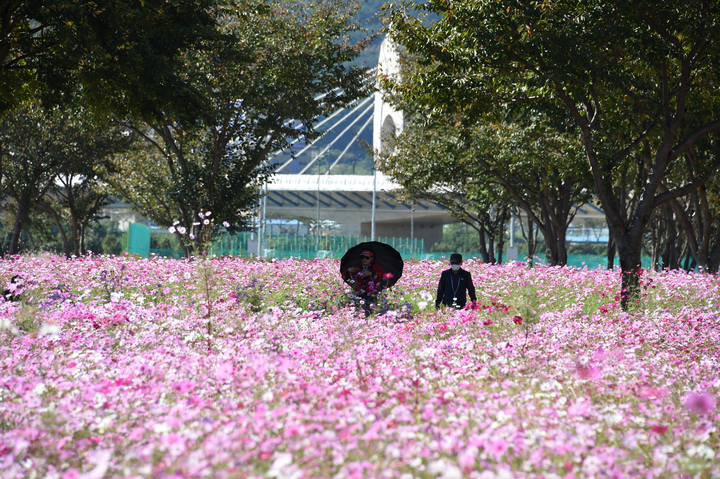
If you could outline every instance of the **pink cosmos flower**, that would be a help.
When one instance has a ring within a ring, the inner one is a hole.
[[[215,374],[215,378],[219,381],[224,382],[231,378],[233,372],[233,368],[232,364],[226,362],[219,365],[216,369]]]
[[[667,391],[665,389],[648,386],[644,386],[639,389],[637,394],[639,398],[646,399],[656,397],[663,397],[667,395]]]
[[[711,396],[707,394],[692,392],[686,398],[684,403],[687,409],[692,412],[701,415],[711,412],[715,407],[715,399]]]
[[[90,471],[79,476],[80,479],[102,479],[107,471],[109,467],[110,460],[113,452],[112,450],[95,450],[91,462],[95,462],[95,467]]]
[[[593,380],[597,379],[600,375],[600,370],[595,367],[577,364],[575,368],[576,372],[581,379],[589,380]]]
[[[182,394],[183,393],[189,392],[195,389],[196,384],[192,381],[181,381],[174,384],[173,384],[172,388],[174,391]]]
[[[80,474],[78,470],[74,468],[70,468],[63,474],[62,479],[76,479],[78,478]]]
[[[520,325],[521,325],[523,320],[521,316],[514,316],[512,319],[515,324]]]
[[[507,452],[508,448],[508,444],[506,440],[502,438],[500,438],[489,444],[488,452],[495,457],[495,460],[500,461],[503,455]]]
[[[469,471],[473,469],[475,465],[476,456],[478,451],[476,447],[470,446],[460,453],[458,455],[458,462],[461,467],[464,471]]]

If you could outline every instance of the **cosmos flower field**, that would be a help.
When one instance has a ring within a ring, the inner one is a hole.
[[[0,260],[0,278],[16,300],[0,303],[0,476],[4,478],[259,478],[446,478],[720,477],[720,315],[720,278],[674,271],[643,273],[642,297],[627,314],[619,309],[620,272],[511,264],[494,266],[467,260],[478,293],[476,308],[459,311],[434,309],[434,294],[444,261],[407,262],[402,279],[375,306],[376,314],[367,317],[350,304],[349,287],[340,281],[337,259],[254,261],[237,257],[184,260],[95,257],[72,259],[39,255]]]

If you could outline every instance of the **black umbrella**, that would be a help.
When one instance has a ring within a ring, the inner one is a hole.
[[[343,274],[347,269],[361,264],[360,255],[363,250],[368,250],[374,253],[374,261],[388,273],[393,274],[388,283],[388,287],[393,286],[400,278],[402,274],[404,262],[399,252],[391,246],[387,244],[375,241],[361,243],[349,249],[341,259],[340,268],[340,273]]]

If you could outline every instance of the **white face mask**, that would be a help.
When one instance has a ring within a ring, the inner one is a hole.
[[[458,271],[461,267],[461,265],[456,264],[452,264],[451,267],[453,271]]]

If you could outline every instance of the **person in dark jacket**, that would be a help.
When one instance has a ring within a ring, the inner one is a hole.
[[[441,303],[447,306],[459,309],[463,308],[467,302],[466,290],[469,295],[471,301],[475,302],[476,298],[475,289],[472,280],[471,272],[461,269],[462,259],[462,255],[455,253],[450,255],[450,262],[451,268],[442,272],[437,290],[436,303],[436,308],[439,308]]]

